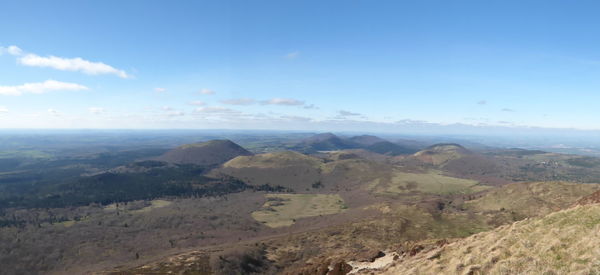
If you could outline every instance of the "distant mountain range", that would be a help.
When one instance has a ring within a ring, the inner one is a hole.
[[[531,269],[514,269],[526,266],[518,263],[522,255],[540,260],[553,259],[560,274],[578,270],[576,264],[563,270],[559,266],[573,264],[569,255],[582,255],[598,244],[598,238],[591,238],[588,246],[570,245],[566,251],[559,243],[572,231],[582,238],[598,230],[598,205],[600,198],[600,170],[600,159],[532,150],[478,147],[457,142],[433,144],[429,141],[390,140],[370,135],[346,136],[324,133],[297,140],[301,137],[257,140],[220,139],[144,151],[118,151],[73,159],[45,159],[18,166],[0,175],[0,230],[8,238],[0,238],[0,245],[7,253],[0,253],[0,265],[7,274],[31,274],[52,270],[59,273],[88,274],[113,266],[110,274],[331,274],[366,274],[382,272],[393,274],[472,273],[493,273],[507,266],[521,273],[544,273]],[[523,242],[520,247],[539,247],[538,251],[514,250],[513,241],[539,237],[556,246],[540,247],[541,241]],[[600,258],[591,254],[575,260],[581,261]],[[115,253],[102,253],[107,246]],[[160,260],[166,254],[175,256]],[[20,233],[16,242],[14,232]]]
[[[304,139],[290,149],[305,153],[314,153],[326,151],[333,151],[351,149],[362,149],[381,154],[393,156],[405,154],[411,154],[416,152],[422,148],[419,145],[406,141],[402,144],[389,141],[375,136],[367,135],[356,136],[347,138],[341,137],[331,133],[323,133]]]

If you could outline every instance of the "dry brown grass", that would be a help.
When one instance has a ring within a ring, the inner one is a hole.
[[[588,195],[592,193],[600,188],[599,184],[583,184],[563,182],[531,182],[527,183],[512,183],[490,191],[482,197],[465,203],[467,207],[476,211],[499,211],[504,210],[514,212],[520,217],[542,216],[569,206],[579,198]]]
[[[299,153],[291,151],[283,151],[279,152],[269,153],[251,156],[241,156],[233,159],[225,163],[223,166],[227,168],[279,168],[287,166],[295,166],[302,165],[315,168],[319,168],[323,163],[320,159],[312,157]]]
[[[325,215],[336,214],[342,212],[345,207],[343,200],[339,195],[311,194],[266,194],[267,200],[261,209],[252,213],[252,217],[265,225],[273,228],[289,226],[295,223],[296,219]]]
[[[430,171],[427,173],[410,173],[394,171],[391,178],[388,182],[377,180],[372,182],[368,186],[375,194],[399,194],[417,192],[432,194],[468,194],[484,190],[489,187],[480,185],[477,181],[444,176],[438,171]]]
[[[477,234],[454,243],[411,257],[407,256],[393,267],[387,269],[383,274],[565,274],[600,274],[600,205],[579,206],[566,210],[550,214],[542,218],[524,220],[510,225],[502,226],[492,231]]]
[[[465,149],[456,145],[449,144],[447,145],[440,145],[429,148],[418,152],[414,154],[414,157],[424,162],[433,164],[434,165],[441,165],[448,162],[452,160],[458,159],[469,153],[466,149]]]

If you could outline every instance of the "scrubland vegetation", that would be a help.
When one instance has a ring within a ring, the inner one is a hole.
[[[315,274],[326,270],[345,273],[351,270],[363,272],[404,270],[405,263],[414,263],[415,269],[405,269],[411,272],[438,272],[441,265],[464,271],[540,271],[518,264],[517,251],[506,248],[493,265],[486,264],[489,245],[481,245],[480,258],[467,259],[454,252],[428,255],[450,244],[467,242],[486,232],[502,232],[513,222],[520,224],[569,207],[600,188],[600,170],[594,158],[523,150],[493,150],[473,151],[456,144],[444,144],[429,146],[414,154],[383,154],[367,149],[375,143],[380,150],[385,142],[375,137],[342,138],[332,135],[321,135],[314,138],[278,144],[272,140],[267,141],[271,148],[288,149],[274,152],[252,139],[253,148],[262,150],[253,154],[229,140],[178,146],[173,150],[152,148],[84,155],[29,157],[17,160],[7,155],[0,176],[0,262],[10,274],[28,272],[53,274],[98,272],[120,274],[158,273],[205,274]],[[563,255],[562,247],[553,254],[531,246],[541,255],[538,262],[557,270],[581,270],[594,255],[577,258]],[[398,257],[387,257],[385,265],[365,264],[385,253]],[[549,227],[570,226],[565,220],[547,223]],[[538,235],[543,233],[545,223],[536,223]],[[585,219],[582,211],[582,223],[591,224],[594,218]],[[581,263],[560,265],[562,259]],[[555,258],[554,262],[542,261],[548,255]],[[579,227],[569,227],[573,232],[584,230]]]

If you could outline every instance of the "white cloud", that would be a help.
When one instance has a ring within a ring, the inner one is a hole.
[[[236,99],[232,99],[222,100],[221,103],[231,105],[251,105],[255,103],[255,100],[250,98],[238,98]]]
[[[368,118],[362,114],[348,111],[344,110],[339,110],[341,111],[338,111],[336,116],[331,119],[338,120],[354,120],[359,119],[363,120]]]
[[[6,47],[0,47],[0,55],[7,53],[8,54],[15,56],[21,55],[22,54],[22,50],[18,47],[13,45],[12,46]]]
[[[293,52],[291,52],[285,55],[285,58],[290,59],[294,59],[299,57],[300,53],[301,52],[295,51]]]
[[[283,98],[275,98],[268,100],[260,102],[264,105],[275,105],[294,106],[298,106],[306,104],[303,102],[305,101],[300,101],[295,99]]]
[[[204,106],[206,103],[202,101],[192,101],[188,103],[191,105],[200,106]]]
[[[216,92],[212,90],[204,88],[205,89],[202,89],[198,92],[201,94],[208,95],[212,95],[216,94]]]
[[[71,91],[88,90],[89,88],[80,84],[72,83],[61,82],[53,80],[49,80],[39,83],[26,83],[21,85],[15,86],[0,86],[0,95],[4,95],[17,96],[27,93],[36,94],[41,94],[53,91]]]
[[[6,50],[9,54],[17,56],[22,54],[23,52],[19,47],[12,45],[13,46],[9,46]]]
[[[101,107],[92,107],[88,108],[89,112],[93,114],[98,114],[96,115],[100,114],[105,113],[105,109]]]
[[[186,114],[182,111],[169,111],[164,114],[168,117],[174,117],[183,116]]]
[[[174,110],[174,109],[168,106],[163,106],[161,109],[164,111],[170,111]]]
[[[54,56],[41,56],[31,53],[26,53],[17,46],[12,45],[5,48],[0,46],[0,54],[7,53],[14,56],[19,56],[17,60],[22,65],[33,67],[45,67],[65,71],[73,71],[80,72],[91,75],[112,74],[122,78],[129,78],[130,76],[123,70],[118,69],[101,62],[94,62],[83,59],[79,57],[75,58],[66,58]]]
[[[515,112],[515,110],[508,108],[504,108],[500,110],[503,112]]]
[[[51,56],[44,57],[34,54],[26,54],[26,55],[18,59],[19,63],[26,66],[39,67],[47,67],[64,71],[76,71],[91,75],[112,74],[122,78],[129,78],[130,76],[124,71],[103,63],[101,62],[92,62],[78,57],[76,58],[66,58]]]
[[[23,50],[22,50],[18,47],[14,45],[10,46],[7,47],[9,48],[0,47],[0,55],[7,53],[11,55],[15,55],[15,56],[23,54]]]
[[[9,111],[6,107],[0,106],[0,114],[6,113],[10,112]]]
[[[200,113],[211,113],[216,114],[233,113],[237,113],[239,112],[228,108],[220,107],[200,107],[195,109],[195,112]]]
[[[430,124],[432,123],[422,120],[404,119],[398,121],[395,123],[402,125],[425,125]]]
[[[167,89],[165,88],[156,87],[158,88],[154,88],[154,91],[157,93],[163,93],[167,91]]]

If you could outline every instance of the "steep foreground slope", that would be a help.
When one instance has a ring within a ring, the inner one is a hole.
[[[422,252],[414,256],[407,256],[400,259],[384,272],[384,274],[562,274],[598,274],[600,270],[600,204],[591,204],[572,208],[550,214],[542,218],[528,219],[500,227],[492,231],[481,233],[427,252]]]
[[[527,217],[542,216],[568,207],[572,204],[575,198],[587,196],[600,188],[598,184],[582,184],[566,182],[528,182],[524,183],[512,183],[490,191],[481,197],[465,203],[466,207],[480,211],[511,211],[518,220]]]
[[[214,165],[223,163],[238,156],[245,156],[252,155],[250,152],[230,140],[212,140],[206,142],[183,145],[165,153],[165,154],[158,158],[158,160],[171,163],[184,164],[207,165]]]

